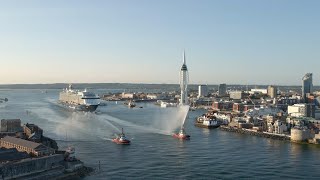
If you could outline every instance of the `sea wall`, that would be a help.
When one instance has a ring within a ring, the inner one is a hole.
[[[44,157],[36,158],[31,158],[27,159],[17,162],[4,164],[0,165],[0,178],[5,179],[10,179],[17,178],[22,176],[31,175],[35,173],[39,173],[48,170],[56,168],[62,166],[64,158],[62,154],[57,154],[48,156]]]
[[[242,134],[246,134],[256,136],[267,138],[273,139],[280,140],[290,141],[290,137],[288,136],[274,134],[268,133],[258,132],[250,130],[241,129],[228,126],[220,126],[219,129],[225,131],[234,132]]]

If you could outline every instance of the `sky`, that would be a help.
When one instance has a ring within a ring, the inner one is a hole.
[[[248,84],[301,85],[301,80],[304,74],[309,72],[313,73],[314,85],[320,85],[320,1],[316,0],[303,1],[299,0],[219,0],[122,0],[112,1],[104,0],[96,1],[92,0],[88,1],[77,0],[33,1],[0,0],[0,84],[33,83],[173,83],[179,83],[179,73],[182,63],[182,55],[185,50],[191,84]]]

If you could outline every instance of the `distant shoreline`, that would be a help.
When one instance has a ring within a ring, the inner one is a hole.
[[[89,88],[100,89],[139,89],[144,88],[149,89],[160,89],[169,88],[180,89],[179,84],[159,84],[137,83],[73,83],[74,87],[77,89]],[[70,84],[66,83],[54,83],[52,84],[0,84],[0,89],[61,89],[65,88]],[[228,84],[227,87],[232,88],[248,87],[250,89],[257,87],[262,88],[267,88],[268,85],[246,85],[232,84]],[[280,89],[283,88],[285,89],[288,88],[298,89],[302,87],[301,86],[295,85],[277,85]],[[200,84],[190,84],[188,89],[192,89],[196,90]],[[214,85],[215,84],[208,84],[208,87],[211,88],[217,89],[218,88],[218,84]],[[320,86],[314,86],[315,89],[320,89]]]

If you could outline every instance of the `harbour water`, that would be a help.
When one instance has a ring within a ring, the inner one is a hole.
[[[97,113],[85,113],[69,111],[57,104],[59,90],[48,90],[46,94],[36,89],[29,90],[25,89],[0,90],[0,97],[7,97],[10,101],[0,104],[0,119],[9,118],[20,118],[23,123],[35,123],[43,129],[46,136],[56,139],[61,150],[71,145],[76,148],[76,156],[90,166],[98,170],[92,175],[84,179],[223,179],[319,179],[320,173],[318,169],[320,165],[320,147],[315,145],[305,145],[222,131],[218,129],[201,129],[193,125],[194,118],[206,112],[204,110],[190,111],[185,124],[186,132],[191,135],[191,141],[180,141],[170,136],[171,125],[175,126],[181,117],[177,111],[172,108],[163,109],[150,103],[137,103],[137,107],[144,107],[130,109],[121,102],[108,102],[108,106],[100,106]],[[110,140],[123,127],[126,133],[133,143],[128,146],[122,146],[114,143]]]

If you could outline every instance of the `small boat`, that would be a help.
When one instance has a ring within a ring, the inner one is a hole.
[[[216,117],[211,117],[201,116],[199,117],[198,117],[195,123],[195,126],[203,128],[207,128],[211,129],[214,128],[218,128],[221,124],[214,118]]]
[[[125,104],[123,105],[126,105],[130,108],[132,108],[136,106],[136,104],[131,100],[123,103]]]
[[[120,133],[117,137],[112,140],[114,142],[118,144],[129,145],[130,144],[130,140],[127,139],[123,131],[123,127],[122,130],[121,135]]]
[[[173,134],[173,137],[178,139],[185,140],[190,140],[190,135],[187,135],[183,127],[182,127],[179,132],[180,133],[177,133]]]
[[[137,105],[132,101],[131,100],[128,104],[128,107],[131,108],[135,107]]]

